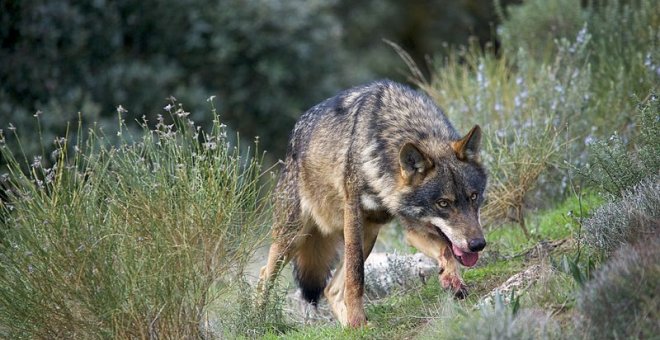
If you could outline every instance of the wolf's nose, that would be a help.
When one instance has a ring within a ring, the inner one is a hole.
[[[486,245],[486,242],[484,238],[476,238],[471,240],[470,240],[468,244],[468,247],[471,252],[476,252],[480,251],[484,249]]]

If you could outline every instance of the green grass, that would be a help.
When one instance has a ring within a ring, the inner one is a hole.
[[[574,195],[569,197],[554,208],[536,213],[529,218],[529,230],[532,238],[527,238],[520,227],[516,224],[506,224],[495,227],[487,231],[486,238],[489,242],[488,249],[495,250],[502,255],[509,256],[517,255],[536,245],[538,241],[556,241],[572,237],[577,238],[580,231],[579,220],[587,217],[592,210],[602,204],[605,200],[593,192],[588,192],[580,198]]]
[[[434,279],[413,292],[396,295],[380,300],[367,303],[366,310],[369,321],[369,326],[361,329],[346,329],[337,324],[304,326],[283,334],[269,334],[264,338],[271,339],[279,338],[284,339],[333,339],[337,338],[364,339],[383,339],[390,338],[394,339],[408,337],[415,335],[421,326],[436,318],[443,305],[466,304],[470,302],[456,302],[452,300],[451,294],[441,288],[438,281]]]

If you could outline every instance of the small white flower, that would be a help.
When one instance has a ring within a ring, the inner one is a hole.
[[[523,85],[524,80],[523,79],[523,78],[519,76],[517,77],[516,78],[516,84],[519,86]]]
[[[35,156],[31,165],[34,168],[41,168],[41,164],[42,158],[41,156]]]
[[[204,148],[208,150],[215,150],[217,148],[217,144],[214,142],[205,142],[207,143],[203,143]]]
[[[588,30],[587,32],[587,27],[586,22],[583,27],[578,33],[576,39],[576,44],[580,45],[584,44],[587,40],[587,36]]]
[[[517,94],[514,98],[514,105],[517,109],[518,108],[521,106],[522,102],[521,97],[518,95]]]
[[[56,149],[51,152],[51,158],[56,160],[60,155],[61,153],[61,149]]]
[[[190,112],[187,112],[185,111],[181,108],[180,108],[176,111],[176,115],[180,118],[184,118],[190,115]]]

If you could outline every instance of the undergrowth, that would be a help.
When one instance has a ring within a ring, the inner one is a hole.
[[[85,132],[79,123],[74,141],[66,136],[55,140],[56,152],[31,159],[2,145],[0,151],[8,164],[2,179],[0,258],[0,336],[10,338],[189,338],[209,335],[205,323],[208,304],[241,276],[247,262],[265,234],[268,188],[263,185],[260,159],[253,150],[229,145],[225,128],[216,115],[211,131],[206,132],[189,120],[180,105],[173,103],[166,107],[171,117],[171,123],[161,116],[152,131],[144,121],[140,133],[132,136],[120,118],[117,144],[111,145],[102,131],[92,128]],[[11,131],[0,139],[14,138],[20,146],[19,132]]]

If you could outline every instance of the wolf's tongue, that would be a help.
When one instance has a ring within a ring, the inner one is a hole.
[[[452,244],[452,249],[455,256],[459,258],[459,261],[463,266],[470,267],[474,266],[477,262],[479,257],[478,253],[474,252],[464,252],[461,250],[456,246]]]

